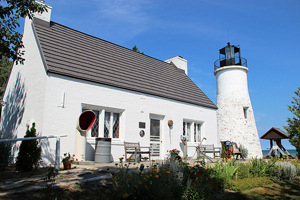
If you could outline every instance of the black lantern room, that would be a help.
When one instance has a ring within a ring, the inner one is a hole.
[[[242,58],[241,55],[240,48],[236,46],[232,45],[231,46],[229,42],[226,44],[228,45],[223,48],[219,50],[219,61],[218,59],[215,63],[215,69],[219,68],[220,67],[235,65],[241,65],[247,67],[247,63],[246,59]]]

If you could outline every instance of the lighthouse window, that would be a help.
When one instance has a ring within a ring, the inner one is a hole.
[[[248,117],[248,108],[250,107],[245,107],[243,108],[244,114],[244,118],[247,119]]]

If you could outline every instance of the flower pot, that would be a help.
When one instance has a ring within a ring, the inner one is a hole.
[[[174,152],[173,152],[172,151],[171,156],[175,156],[179,154]]]
[[[64,167],[64,170],[71,169],[71,163],[65,162],[63,163]]]

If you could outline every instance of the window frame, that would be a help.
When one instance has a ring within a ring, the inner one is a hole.
[[[98,120],[96,118],[96,121],[98,121],[98,134],[97,136],[93,136],[91,135],[91,131],[92,129],[87,132],[87,138],[91,138],[104,137],[105,116],[105,113],[110,113],[110,128],[108,138],[110,138],[114,141],[115,139],[116,141],[121,140],[121,137],[123,137],[122,131],[122,127],[123,115],[125,110],[123,109],[114,108],[99,106],[95,106],[86,104],[82,104],[82,111],[85,110],[99,111]],[[118,114],[119,115],[118,126],[118,130],[119,136],[118,138],[114,137],[113,136],[113,127],[114,129],[113,118],[114,114]]]
[[[201,142],[201,141],[204,136],[204,123],[203,121],[195,120],[190,120],[184,119],[183,122],[183,131],[182,135],[188,135],[189,137],[188,143],[197,143]],[[197,127],[199,126],[199,131],[200,132],[196,133],[196,142],[195,139],[195,125],[199,125]],[[187,125],[190,124],[190,128],[188,133],[188,129]],[[197,139],[198,137],[199,141]]]

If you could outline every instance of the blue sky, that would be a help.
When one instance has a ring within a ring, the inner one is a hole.
[[[77,0],[46,0],[47,4],[53,6],[51,20],[80,31],[131,49],[135,45],[146,54],[160,60],[164,60],[177,55],[184,57],[188,62],[188,75],[215,104],[216,102],[216,79],[213,73],[214,69],[214,63],[219,57],[218,51],[226,45],[228,41],[234,45],[240,45],[242,57],[246,58],[248,62],[248,81],[250,96],[260,137],[272,127],[283,129],[287,118],[293,115],[287,110],[287,106],[291,101],[295,91],[300,84],[300,1],[293,0],[249,0],[245,1],[237,0],[193,0],[188,1],[180,0],[91,0],[87,1]],[[269,140],[261,140],[262,149],[269,148]],[[289,149],[294,149],[287,140],[283,140],[283,145]]]

